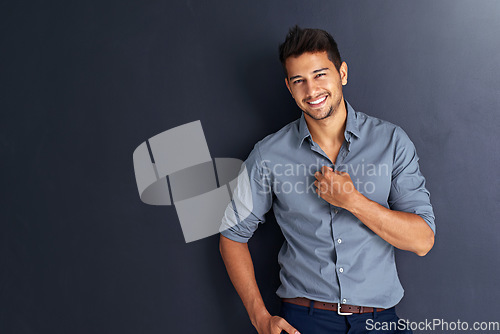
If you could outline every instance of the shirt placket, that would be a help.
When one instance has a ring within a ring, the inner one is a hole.
[[[348,268],[348,264],[342,262],[345,257],[341,257],[341,262],[338,262],[338,257],[339,249],[342,253],[342,248],[346,245],[346,240],[342,236],[342,232],[334,228],[334,220],[341,214],[342,208],[329,204],[331,221],[332,241],[334,245],[335,252],[335,256],[334,260],[336,269],[336,273],[339,284],[339,288],[340,294],[339,299],[340,303],[345,304],[349,303],[349,297],[344,293],[342,288],[345,277],[344,276]],[[334,164],[330,159],[316,143],[311,140],[311,149],[324,157],[329,163],[329,167],[336,171],[339,171],[338,167],[343,165],[349,151],[348,148],[349,143],[346,139],[342,144]]]
[[[338,255],[343,253],[343,249],[348,242],[342,235],[342,231],[341,226],[334,226],[334,222],[343,209],[339,207],[330,204],[330,209],[332,228],[332,235],[336,256],[335,266],[336,268],[336,273],[339,284],[339,293],[340,291],[339,299],[340,303],[347,304],[349,301],[348,291],[344,291],[343,286],[343,282],[345,279],[345,275],[349,267],[348,263],[344,262],[345,257]],[[335,171],[341,171],[338,167],[343,165],[348,153],[348,144],[347,140],[344,140],[333,167]]]

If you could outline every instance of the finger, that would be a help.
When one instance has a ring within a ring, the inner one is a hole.
[[[289,334],[300,334],[300,332],[292,326],[284,319],[282,318],[279,323],[280,328]]]
[[[325,174],[330,173],[334,170],[327,166],[322,166],[321,171],[323,175],[327,175]]]
[[[349,174],[345,172],[335,171],[334,170],[332,177],[335,178],[342,177],[346,175],[348,176]]]
[[[319,189],[320,189],[326,186],[326,184],[324,180],[316,180],[315,182],[314,180],[314,184],[318,190]]]
[[[320,182],[318,188],[318,195],[319,193],[321,197],[329,192],[329,188],[327,183],[325,182]]]
[[[317,171],[314,175],[317,180],[321,181],[324,177],[324,175],[319,171]]]

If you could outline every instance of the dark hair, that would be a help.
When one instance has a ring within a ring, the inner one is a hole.
[[[319,52],[326,51],[329,59],[335,66],[339,70],[342,62],[340,54],[338,50],[337,44],[331,35],[326,31],[319,29],[303,29],[296,25],[290,29],[285,40],[279,47],[279,57],[286,76],[287,74],[285,63],[289,57],[296,57],[308,52]]]

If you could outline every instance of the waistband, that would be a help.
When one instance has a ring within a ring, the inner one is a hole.
[[[386,310],[383,308],[378,308],[359,306],[346,304],[334,303],[330,303],[311,300],[303,297],[298,297],[296,298],[283,298],[282,301],[284,302],[307,307],[312,307],[316,309],[327,310],[336,312],[340,315],[344,315],[359,314],[375,312],[380,312]]]

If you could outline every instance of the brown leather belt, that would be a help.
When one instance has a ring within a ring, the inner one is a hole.
[[[349,315],[354,313],[359,314],[365,313],[378,312],[385,310],[384,308],[378,308],[358,306],[345,304],[329,303],[317,301],[313,301],[309,299],[301,297],[295,298],[282,298],[283,302],[285,302],[301,306],[310,307],[312,302],[315,309],[334,311],[341,315]]]

